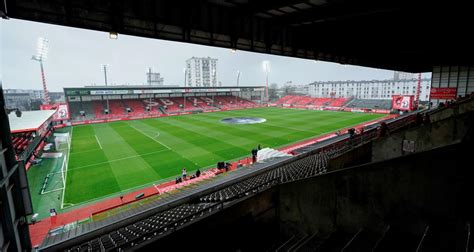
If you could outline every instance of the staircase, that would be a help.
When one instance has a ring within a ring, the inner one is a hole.
[[[159,106],[159,110],[162,112],[160,113],[167,114],[169,113],[167,112],[166,109],[165,110],[163,106]]]
[[[257,162],[264,161],[264,160],[279,157],[289,157],[293,156],[287,153],[283,152],[270,148],[264,148],[260,150],[259,150],[257,154]]]

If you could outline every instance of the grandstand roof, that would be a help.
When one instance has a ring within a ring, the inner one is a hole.
[[[177,93],[200,92],[229,92],[252,91],[263,91],[266,86],[230,86],[208,87],[180,87],[139,85],[121,85],[117,86],[95,86],[73,87],[65,87],[64,92],[66,96],[87,95],[121,94],[132,94],[155,93]]]
[[[22,112],[21,117],[17,117],[15,113],[11,112],[9,115],[9,120],[11,132],[14,133],[33,131],[37,130],[41,125],[53,116],[56,111],[54,110],[39,110],[37,111],[28,111]]]
[[[263,88],[266,86],[255,86],[257,85],[249,86],[212,86],[206,87],[208,86],[194,87],[185,87],[181,86],[163,85],[160,86],[156,85],[119,85],[109,86],[101,85],[87,86],[87,85],[83,87],[67,87],[63,89],[218,89],[239,88]]]
[[[0,16],[41,22],[122,34],[222,47],[248,51],[366,66],[414,72],[431,71],[433,66],[459,64],[470,64],[474,53],[474,47],[469,39],[453,39],[453,36],[463,37],[471,31],[473,12],[469,1],[423,1],[389,0],[382,1],[366,0],[275,0],[271,1],[255,0],[219,0],[187,1],[145,0],[123,1],[110,0],[94,1],[7,0],[0,2]]]

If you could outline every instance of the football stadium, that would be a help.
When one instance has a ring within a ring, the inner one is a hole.
[[[473,251],[474,245],[471,228],[474,220],[472,153],[474,141],[474,52],[470,43],[437,37],[429,42],[405,39],[421,35],[415,27],[424,27],[432,34],[439,34],[440,27],[450,27],[453,33],[465,35],[472,17],[472,9],[451,3],[427,5],[392,1],[382,4],[359,1],[201,1],[194,3],[159,1],[85,1],[7,0],[0,4],[0,16],[7,22],[19,19],[105,33],[110,46],[123,35],[178,42],[230,49],[230,55],[245,51],[267,55],[286,56],[277,59],[285,63],[290,57],[306,59],[315,66],[321,61],[339,63],[338,68],[350,72],[349,65],[395,70],[393,79],[340,80],[328,81],[323,72],[306,73],[316,80],[302,87],[286,85],[269,94],[269,61],[263,61],[266,84],[239,85],[240,69],[235,85],[217,81],[217,59],[190,57],[183,72],[184,83],[164,86],[161,74],[147,70],[147,85],[107,83],[107,65],[101,64],[105,85],[86,80],[81,84],[71,84],[62,72],[58,57],[49,65],[45,64],[48,40],[39,39],[39,53],[29,60],[39,63],[43,88],[36,110],[32,101],[36,94],[4,89],[0,83],[0,251],[153,251],[157,250],[242,251]],[[43,64],[57,70],[64,100],[51,101]],[[87,55],[87,65],[94,55],[87,53],[93,46],[83,39],[84,47],[76,50]],[[118,68],[127,75],[134,75],[133,69]],[[232,58],[232,72],[239,61]],[[127,58],[130,67],[139,63]],[[386,31],[395,31],[389,39]],[[293,74],[283,68],[282,74]]]

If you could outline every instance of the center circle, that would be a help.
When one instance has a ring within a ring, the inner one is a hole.
[[[233,124],[254,124],[266,122],[266,119],[264,118],[250,117],[232,117],[230,118],[225,118],[219,121],[222,123]]]

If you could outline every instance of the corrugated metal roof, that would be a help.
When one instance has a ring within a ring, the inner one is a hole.
[[[12,133],[26,131],[35,130],[38,128],[56,112],[55,110],[39,110],[37,111],[28,111],[22,112],[21,117],[17,117],[14,111],[9,114],[9,118],[10,128]]]

